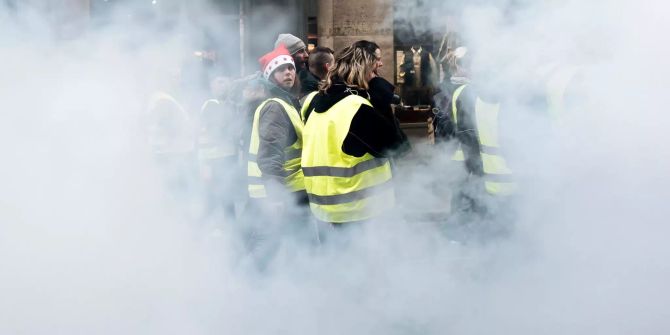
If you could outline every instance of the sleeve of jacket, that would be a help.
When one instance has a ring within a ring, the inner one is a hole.
[[[432,116],[432,124],[434,131],[435,144],[444,143],[454,138],[454,125],[451,119],[451,97],[453,92],[447,90],[446,85],[442,85],[441,91],[434,96],[434,100],[438,111]]]
[[[369,83],[369,88],[370,100],[376,112],[380,115],[384,117],[393,128],[394,132],[394,139],[388,143],[388,148],[384,149],[394,157],[398,157],[407,153],[411,148],[408,138],[401,128],[398,120],[393,112],[391,105],[393,99],[395,87],[388,81],[381,77],[374,77]]]
[[[342,150],[346,153],[353,156],[360,157],[367,153],[377,157],[392,157],[396,145],[398,141],[398,136],[396,127],[393,121],[381,115],[374,109],[367,105],[361,105],[352,120],[349,131],[343,143]]]
[[[279,196],[284,192],[284,185],[286,174],[283,168],[285,157],[284,149],[292,144],[297,138],[291,122],[288,116],[279,103],[270,101],[261,109],[259,119],[259,148],[257,158],[257,162],[260,169],[266,182],[266,190],[270,197]]]
[[[468,172],[477,175],[483,175],[483,169],[480,151],[479,140],[477,134],[476,126],[474,120],[475,99],[467,89],[466,89],[463,95],[456,101],[458,122],[454,132],[455,137],[459,142],[463,151],[465,160],[465,165]]]

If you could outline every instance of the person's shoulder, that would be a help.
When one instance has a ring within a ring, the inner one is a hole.
[[[282,99],[276,98],[271,98],[264,101],[264,104],[262,110],[266,111],[269,110],[277,111],[281,111],[284,109],[283,104],[279,101],[277,101]]]
[[[260,109],[260,117],[270,117],[274,119],[280,118],[281,119],[287,119],[290,111],[286,108],[294,108],[291,103],[286,102],[285,100],[277,97],[271,98],[265,101],[264,107]]]
[[[358,108],[354,117],[354,118],[359,119],[376,119],[380,117],[379,113],[377,112],[371,104],[367,103],[361,103]]]
[[[384,87],[393,86],[393,84],[384,78],[380,76],[376,76],[369,81],[369,85],[372,86],[380,86]]]

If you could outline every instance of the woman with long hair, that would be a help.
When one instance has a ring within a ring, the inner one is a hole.
[[[301,110],[305,124],[303,132],[302,170],[312,212],[318,220],[336,224],[369,220],[388,212],[394,205],[394,192],[391,184],[392,176],[390,158],[408,149],[407,139],[400,129],[391,109],[394,86],[378,75],[382,64],[380,47],[374,42],[360,40],[343,49],[335,58],[335,64],[330,69],[318,93],[308,96]]]

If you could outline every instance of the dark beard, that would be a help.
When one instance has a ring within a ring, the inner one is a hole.
[[[308,63],[307,61],[303,62],[299,61],[299,60],[294,58],[294,61],[296,68],[297,71],[295,72],[298,72],[307,68],[308,67]]]

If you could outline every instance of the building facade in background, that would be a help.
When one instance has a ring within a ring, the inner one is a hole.
[[[436,8],[433,1],[415,0],[380,0],[370,1],[348,0],[83,0],[2,0],[6,9],[16,11],[31,9],[45,12],[56,37],[64,39],[74,38],[88,29],[102,28],[113,23],[154,29],[155,36],[168,38],[181,34],[189,37],[188,46],[193,49],[193,55],[205,70],[243,76],[258,71],[257,58],[271,49],[278,33],[291,33],[305,40],[310,48],[319,45],[339,50],[356,40],[364,39],[376,41],[382,47],[384,67],[381,75],[395,84],[406,105],[423,107],[432,105],[432,96],[438,83],[444,76],[440,62],[450,42],[445,39],[447,31],[454,29],[454,17],[446,14],[455,12],[448,1]]]

